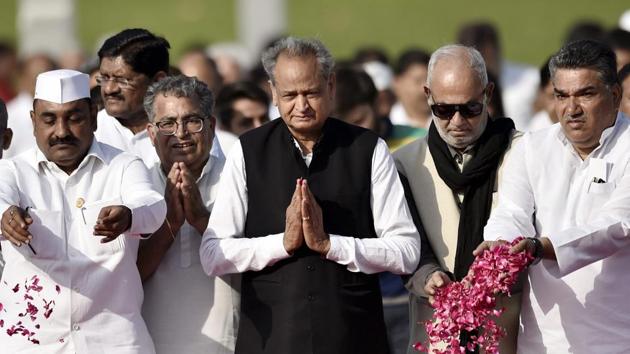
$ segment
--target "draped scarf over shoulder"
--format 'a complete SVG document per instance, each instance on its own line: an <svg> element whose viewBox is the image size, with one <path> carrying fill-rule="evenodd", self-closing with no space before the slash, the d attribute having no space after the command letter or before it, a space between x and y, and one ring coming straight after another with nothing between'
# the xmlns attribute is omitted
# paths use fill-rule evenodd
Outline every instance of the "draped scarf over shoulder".
<svg viewBox="0 0 630 354"><path fill-rule="evenodd" d="M472 252L483 240L483 229L489 217L492 204L492 195L496 179L498 166L505 152L510 144L512 132L515 127L513 121L508 118L493 119L489 118L485 131L475 143L473 150L473 157L460 172L446 143L440 136L434 123L431 124L428 135L428 146L435 163L439 175L451 190L463 192L464 196L460 211L457 246L455 257L454 275L457 280L461 280L466 274L474 259Z"/></svg>

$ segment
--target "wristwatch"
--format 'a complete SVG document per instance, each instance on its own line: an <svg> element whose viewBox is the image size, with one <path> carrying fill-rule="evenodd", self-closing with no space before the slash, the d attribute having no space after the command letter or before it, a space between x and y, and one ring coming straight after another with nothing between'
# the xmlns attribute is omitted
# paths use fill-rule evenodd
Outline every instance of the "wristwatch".
<svg viewBox="0 0 630 354"><path fill-rule="evenodd" d="M530 265L534 265L540 262L540 261L543 257L543 245L539 238L535 237L528 237L527 240L533 244L534 249L532 253L533 258L534 258L530 264Z"/></svg>

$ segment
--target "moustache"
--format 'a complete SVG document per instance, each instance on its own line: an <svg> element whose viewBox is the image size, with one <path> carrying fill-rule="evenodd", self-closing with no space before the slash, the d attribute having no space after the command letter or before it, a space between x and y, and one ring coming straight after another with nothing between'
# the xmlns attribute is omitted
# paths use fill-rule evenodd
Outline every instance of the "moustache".
<svg viewBox="0 0 630 354"><path fill-rule="evenodd" d="M52 146L64 144L65 145L77 145L79 140L73 137L69 137L67 138L57 139L53 139L49 140L49 146L52 147Z"/></svg>
<svg viewBox="0 0 630 354"><path fill-rule="evenodd" d="M120 94L116 93L111 93L113 94L106 94L105 93L104 98L107 99L124 100L124 96Z"/></svg>
<svg viewBox="0 0 630 354"><path fill-rule="evenodd" d="M565 121L568 123L575 123L573 122L580 123L585 123L586 121L587 120L583 117L575 118L569 117L565 117Z"/></svg>

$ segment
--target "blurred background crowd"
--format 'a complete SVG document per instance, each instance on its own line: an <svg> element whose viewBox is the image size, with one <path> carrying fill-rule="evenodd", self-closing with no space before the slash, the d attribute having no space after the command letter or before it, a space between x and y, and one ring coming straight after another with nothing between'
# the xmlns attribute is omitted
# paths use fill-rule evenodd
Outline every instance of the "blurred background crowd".
<svg viewBox="0 0 630 354"><path fill-rule="evenodd" d="M430 122L430 113L423 90L430 53L433 49L452 41L477 47L484 57L491 78L500 89L496 90L491 115L512 117L518 129L524 131L540 129L556 121L551 109L552 90L546 68L547 60L563 43L585 38L605 41L617 52L619 69L630 61L630 17L623 2L615 1L574 1L511 3L497 1L432 3L402 0L391 2L368 1L356 2L266 0L205 1L201 0L159 1L122 1L94 2L70 0L3 0L0 25L0 96L8 105L10 127L19 132L20 128L16 117L29 115L36 75L54 68L72 68L95 75L98 71L96 52L105 38L124 28L142 27L166 38L170 43L172 72L198 77L208 84L218 98L217 104L221 142L225 151L239 134L279 115L270 102L267 79L259 59L261 51L283 35L315 36L322 40L336 56L339 86L337 96L336 115L352 122L378 131L394 148L411 139L423 135ZM15 144L4 156L13 156L23 144ZM98 99L99 89L94 89L94 96Z"/></svg>

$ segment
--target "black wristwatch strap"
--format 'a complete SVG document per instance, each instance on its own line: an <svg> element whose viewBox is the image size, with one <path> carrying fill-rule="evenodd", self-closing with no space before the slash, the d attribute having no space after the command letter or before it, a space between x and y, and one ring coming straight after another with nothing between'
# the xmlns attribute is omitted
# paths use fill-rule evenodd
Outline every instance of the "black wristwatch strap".
<svg viewBox="0 0 630 354"><path fill-rule="evenodd" d="M543 247L542 243L539 238L533 237L528 237L527 239L534 244L534 250L532 255L534 258L530 264L530 265L534 265L538 263L543 257Z"/></svg>

